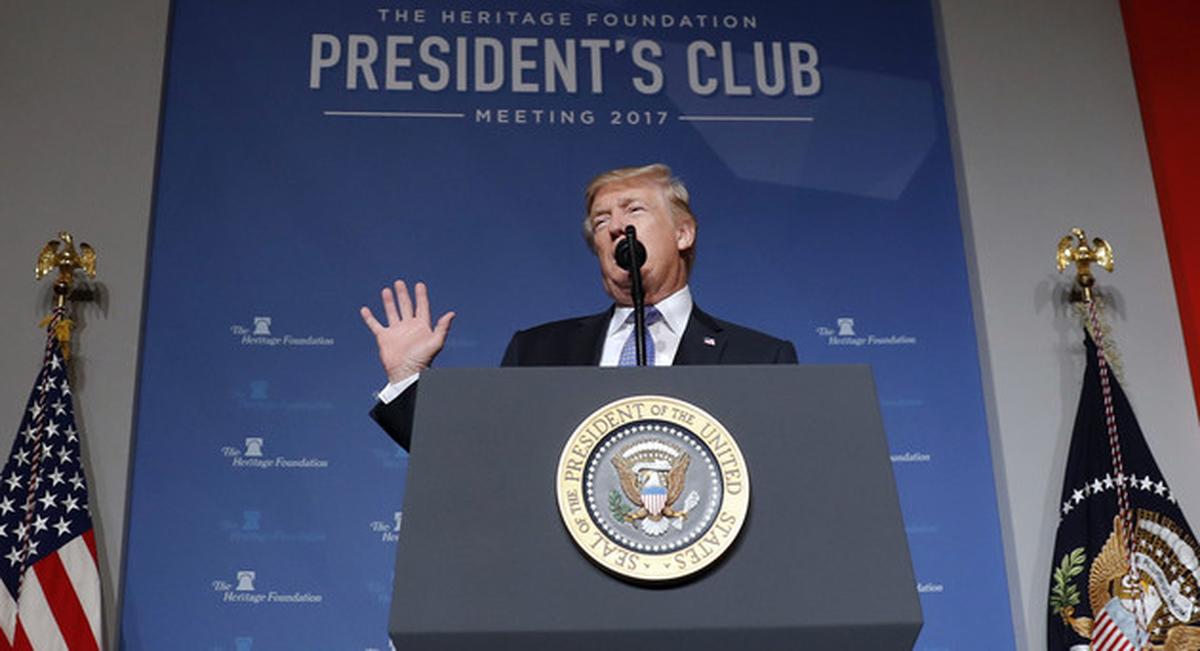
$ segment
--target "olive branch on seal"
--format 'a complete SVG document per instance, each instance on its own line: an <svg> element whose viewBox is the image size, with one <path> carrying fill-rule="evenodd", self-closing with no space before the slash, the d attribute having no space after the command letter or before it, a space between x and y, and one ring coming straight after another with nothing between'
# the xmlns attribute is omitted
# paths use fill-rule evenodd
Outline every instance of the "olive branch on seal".
<svg viewBox="0 0 1200 651"><path fill-rule="evenodd" d="M613 489L609 495L609 502L610 510L613 516L618 522L622 522L627 515L632 512L632 508L626 504L619 490Z"/></svg>
<svg viewBox="0 0 1200 651"><path fill-rule="evenodd" d="M1060 564L1053 572L1053 584L1050 594L1049 605L1053 613L1061 613L1064 609L1078 605L1080 601L1080 593L1078 588L1071 580L1083 572L1086 559L1086 553L1084 547L1078 547L1062 557Z"/></svg>

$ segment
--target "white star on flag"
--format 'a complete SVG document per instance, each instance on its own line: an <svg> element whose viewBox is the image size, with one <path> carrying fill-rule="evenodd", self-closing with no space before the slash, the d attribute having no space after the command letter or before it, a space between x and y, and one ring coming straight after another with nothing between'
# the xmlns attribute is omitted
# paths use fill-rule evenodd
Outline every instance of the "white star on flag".
<svg viewBox="0 0 1200 651"><path fill-rule="evenodd" d="M42 504L44 510L48 510L54 507L56 498L52 492L47 492L41 497L37 501Z"/></svg>

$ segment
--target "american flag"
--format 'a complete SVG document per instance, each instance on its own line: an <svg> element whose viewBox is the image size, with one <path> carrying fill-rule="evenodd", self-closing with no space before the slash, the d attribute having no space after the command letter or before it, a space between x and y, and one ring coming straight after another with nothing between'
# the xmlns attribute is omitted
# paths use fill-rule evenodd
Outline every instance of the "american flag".
<svg viewBox="0 0 1200 651"><path fill-rule="evenodd" d="M76 430L66 363L52 323L41 368L0 480L0 576L5 584L0 591L0 650L97 650L102 648L100 583L92 524L87 504L87 490L81 463L80 433ZM63 318L61 311L54 321Z"/></svg>

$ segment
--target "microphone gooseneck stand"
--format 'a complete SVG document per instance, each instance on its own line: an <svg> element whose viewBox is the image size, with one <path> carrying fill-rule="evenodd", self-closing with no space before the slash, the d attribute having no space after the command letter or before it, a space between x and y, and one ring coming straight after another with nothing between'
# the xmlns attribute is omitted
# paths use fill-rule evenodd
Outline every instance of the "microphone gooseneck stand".
<svg viewBox="0 0 1200 651"><path fill-rule="evenodd" d="M630 225L625 228L625 239L618 243L615 253L617 265L629 271L631 279L631 294L634 311L636 358L638 366L647 366L645 339L647 335L644 307L644 290L640 268L645 263L646 253L644 246L637 240L635 227Z"/></svg>

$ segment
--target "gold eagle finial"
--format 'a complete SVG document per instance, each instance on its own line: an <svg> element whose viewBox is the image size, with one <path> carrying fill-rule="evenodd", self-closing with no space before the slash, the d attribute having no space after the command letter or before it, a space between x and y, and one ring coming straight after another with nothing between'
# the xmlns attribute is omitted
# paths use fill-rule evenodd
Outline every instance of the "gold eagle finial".
<svg viewBox="0 0 1200 651"><path fill-rule="evenodd" d="M53 322L55 315L62 311L71 292L77 270L82 271L90 278L95 278L97 257L95 251L89 244L80 242L77 252L72 235L68 232L62 230L57 239L47 242L39 253L35 267L35 279L39 280L57 269L58 276L53 286L55 297L55 312L42 321L43 328ZM72 321L64 316L56 321L55 331L63 347L64 354L68 354Z"/></svg>
<svg viewBox="0 0 1200 651"><path fill-rule="evenodd" d="M1113 269L1114 259L1111 246L1104 240L1097 237L1089 244L1085 232L1079 228L1072 228L1070 233L1059 240L1056 259L1058 271L1062 272L1073 262L1076 266L1076 280L1079 287L1079 296L1084 303L1092 302L1092 288L1096 280L1091 272L1091 265L1095 263L1110 273Z"/></svg>

